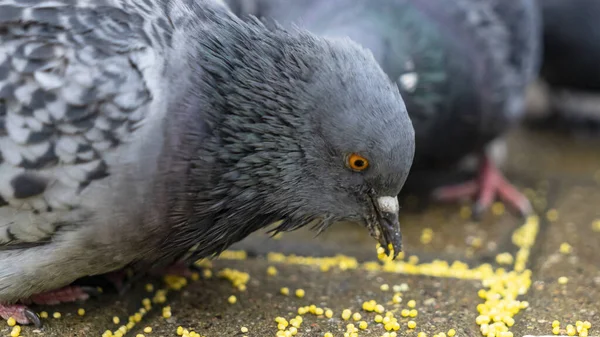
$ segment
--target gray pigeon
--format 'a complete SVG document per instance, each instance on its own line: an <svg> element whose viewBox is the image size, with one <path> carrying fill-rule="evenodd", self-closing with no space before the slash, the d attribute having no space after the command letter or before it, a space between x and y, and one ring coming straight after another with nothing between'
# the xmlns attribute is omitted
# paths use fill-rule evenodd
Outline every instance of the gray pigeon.
<svg viewBox="0 0 600 337"><path fill-rule="evenodd" d="M477 196L476 209L479 213L489 207L496 194L523 213L532 211L527 199L507 181L486 153L490 144L518 121L524 112L524 97L526 85L536 77L539 61L539 44L540 26L537 9L533 0L302 0L227 0L234 13L242 17L252 13L268 22L273 20L284 26L297 25L319 35L338 37L347 36L371 50L385 72L398 84L414 126L416 135L416 152L412 172L445 171L457 167L468 156L474 154L480 159L479 178L457 186L442 187L433 192L439 199L451 199L467 196ZM412 173L408 182L414 185Z"/></svg>
<svg viewBox="0 0 600 337"><path fill-rule="evenodd" d="M127 266L140 269L173 264L195 247L191 259L217 254L254 231L283 219L278 230L289 231L310 223L320 230L340 220L364 224L382 245L401 252L397 196L406 179L414 153L414 132L400 93L367 50L347 39L325 39L298 29L267 28L257 20L243 23L218 0L0 0L0 304L1 317L13 316L19 323L40 322L36 315L21 303L66 301L84 297L78 289L65 287L80 277L111 272Z"/></svg>

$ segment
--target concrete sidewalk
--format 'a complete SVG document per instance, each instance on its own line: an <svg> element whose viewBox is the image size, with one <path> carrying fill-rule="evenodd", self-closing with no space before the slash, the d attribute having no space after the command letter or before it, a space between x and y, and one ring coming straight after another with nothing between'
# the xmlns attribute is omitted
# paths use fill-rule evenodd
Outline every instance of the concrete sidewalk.
<svg viewBox="0 0 600 337"><path fill-rule="evenodd" d="M37 308L48 313L44 328L23 327L20 336L119 336L119 330L128 332L126 336L177 336L179 332L188 336L288 336L297 331L296 336L356 336L432 336L451 335L453 330L456 336L481 336L483 331L490 337L553 335L552 321L561 322L555 332L566 336L569 323L578 336L600 336L600 145L599 141L579 141L542 133L519 131L510 137L511 158L506 171L524 188L536 207L540 218L526 221L512 215L499 204L480 222L470 221L468 207L457 205L435 205L422 212L405 212L402 221L406 253L402 261L384 263L377 260L375 243L362 228L350 225L335 226L317 238L309 231L287 233L276 239L270 239L260 232L233 248L248 250L250 258L239 252L231 252L187 279L171 277L168 286L161 280L149 280L124 296L108 293L82 304ZM404 201L405 209L413 209L420 201L410 198ZM1 335L10 335L11 328L4 324L0 328ZM79 308L86 309L83 317L78 314ZM53 312L60 312L61 318L53 318ZM281 294L283 288L290 290L288 295ZM295 319L300 308L302 320ZM588 321L592 328L584 329Z"/></svg>

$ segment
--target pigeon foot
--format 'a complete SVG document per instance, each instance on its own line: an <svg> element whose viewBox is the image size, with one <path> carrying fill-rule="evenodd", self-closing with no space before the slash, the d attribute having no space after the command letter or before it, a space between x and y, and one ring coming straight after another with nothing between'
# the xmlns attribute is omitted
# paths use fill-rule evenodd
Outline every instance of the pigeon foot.
<svg viewBox="0 0 600 337"><path fill-rule="evenodd" d="M55 290L46 292L38 294L33 295L28 299L21 302L26 303L34 303L40 305L56 305L62 303L74 302L79 301L85 301L90 297L90 293L94 294L99 290L89 287L72 286L69 286Z"/></svg>
<svg viewBox="0 0 600 337"><path fill-rule="evenodd" d="M33 295L29 298L20 301L24 304L0 304L0 317L6 320L11 317L18 323L24 325L32 324L39 328L41 328L43 324L39 316L25 304L32 303L42 305L54 305L63 303L87 300L90 296L90 294L95 294L99 291L93 288L74 286L69 286L58 289Z"/></svg>
<svg viewBox="0 0 600 337"><path fill-rule="evenodd" d="M0 304L0 317L5 320L7 320L12 317L16 322L23 325L34 324L38 328L42 327L42 323L41 320L37 314L26 306L19 304L6 305Z"/></svg>
<svg viewBox="0 0 600 337"><path fill-rule="evenodd" d="M473 214L477 217L482 215L492 205L496 196L506 204L515 209L523 216L527 216L531 214L533 209L528 199L515 187L508 181L496 166L492 163L490 159L484 156L481 163L478 178L456 185L440 187L433 192L433 197L438 200L443 201L454 201L468 197L477 199L473 208Z"/></svg>

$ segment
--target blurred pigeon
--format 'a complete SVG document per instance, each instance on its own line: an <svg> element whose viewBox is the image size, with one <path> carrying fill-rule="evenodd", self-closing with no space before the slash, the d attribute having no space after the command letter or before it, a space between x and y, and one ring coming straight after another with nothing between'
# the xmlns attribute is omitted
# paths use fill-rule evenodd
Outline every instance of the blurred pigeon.
<svg viewBox="0 0 600 337"><path fill-rule="evenodd" d="M142 269L171 264L194 251L189 260L217 254L254 231L283 219L277 230L288 231L309 224L321 230L340 220L364 224L382 245L401 252L397 195L406 179L414 153L414 132L399 92L367 50L347 39L325 39L297 29L267 28L257 20L243 23L219 1L201 0L0 0L0 304L1 317L13 316L19 323L40 323L38 317L22 303L54 303L88 297L80 288L66 286L77 279L130 267Z"/></svg>
<svg viewBox="0 0 600 337"><path fill-rule="evenodd" d="M541 75L550 92L550 109L554 112L561 115L562 119L573 121L600 121L600 68L597 63L600 58L600 23L597 18L600 11L600 2L596 0L538 0L543 18L543 37L544 49Z"/></svg>
<svg viewBox="0 0 600 337"><path fill-rule="evenodd" d="M378 0L303 0L228 0L228 5L241 17L252 14L285 26L297 25L324 36L347 36L371 50L384 70L399 86L415 129L417 147L412 171L430 169L445 170L457 164L470 153L480 157L479 179L464 184L440 188L433 193L440 199L453 199L466 196L478 196L476 210L480 212L490 206L496 194L526 215L532 210L529 201L507 181L485 152L491 141L504 134L523 115L525 87L536 76L539 60L539 14L533 0Z"/></svg>

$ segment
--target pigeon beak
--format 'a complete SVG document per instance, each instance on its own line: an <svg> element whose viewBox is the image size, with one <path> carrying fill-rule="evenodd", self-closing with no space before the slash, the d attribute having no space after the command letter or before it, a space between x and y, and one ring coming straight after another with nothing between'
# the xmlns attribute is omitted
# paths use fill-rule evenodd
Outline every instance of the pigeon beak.
<svg viewBox="0 0 600 337"><path fill-rule="evenodd" d="M378 241L388 254L390 253L390 248L393 249L393 256L394 260L398 254L402 251L402 235L400 230L399 215L399 205L397 197L386 196L380 197L373 201L376 214L376 224L371 224L371 235Z"/></svg>

